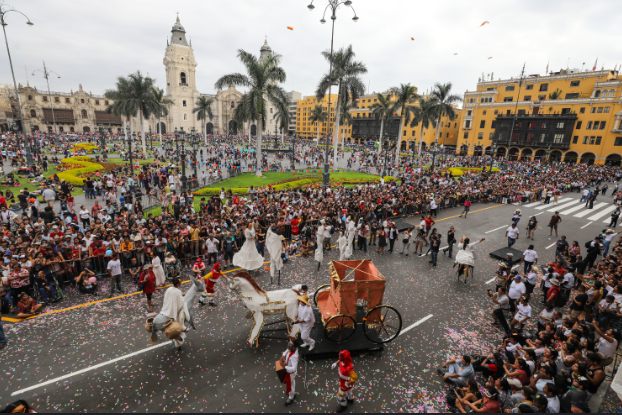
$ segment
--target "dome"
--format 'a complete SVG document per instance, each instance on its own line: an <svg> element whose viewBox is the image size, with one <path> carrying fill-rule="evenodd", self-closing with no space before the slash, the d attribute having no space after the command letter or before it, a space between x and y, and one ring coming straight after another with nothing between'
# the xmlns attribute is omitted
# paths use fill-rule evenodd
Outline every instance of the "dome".
<svg viewBox="0 0 622 415"><path fill-rule="evenodd" d="M176 21L173 27L172 26L172 31L177 31L186 33L184 28L181 24L178 16L177 15Z"/></svg>
<svg viewBox="0 0 622 415"><path fill-rule="evenodd" d="M263 52L270 52L272 51L271 47L267 44L267 38L266 38L263 46L261 47L260 51Z"/></svg>

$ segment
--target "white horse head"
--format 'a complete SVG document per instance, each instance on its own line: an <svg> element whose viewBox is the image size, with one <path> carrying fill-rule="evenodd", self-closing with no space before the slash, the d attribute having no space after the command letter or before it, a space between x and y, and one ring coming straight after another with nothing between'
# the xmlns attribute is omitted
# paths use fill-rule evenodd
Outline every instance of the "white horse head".
<svg viewBox="0 0 622 415"><path fill-rule="evenodd" d="M268 298L266 291L259 286L254 279L247 271L241 271L230 277L229 289L233 290L238 288L244 297L248 297L255 298L259 297L266 302Z"/></svg>

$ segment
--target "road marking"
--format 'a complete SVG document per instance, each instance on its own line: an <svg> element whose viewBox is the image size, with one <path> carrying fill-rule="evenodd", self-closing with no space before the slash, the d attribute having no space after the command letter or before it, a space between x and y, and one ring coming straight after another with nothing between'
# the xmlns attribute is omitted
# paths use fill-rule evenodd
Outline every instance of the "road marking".
<svg viewBox="0 0 622 415"><path fill-rule="evenodd" d="M487 234L495 231L506 227L506 226L510 226L509 225L505 225L503 226L502 226L498 228L485 232L485 234Z"/></svg>
<svg viewBox="0 0 622 415"><path fill-rule="evenodd" d="M567 210L560 212L561 215L568 214L569 214L576 211L580 210L585 207L584 206L583 204L580 205Z"/></svg>
<svg viewBox="0 0 622 415"><path fill-rule="evenodd" d="M46 386L71 377L94 370L101 367L144 353L148 351L162 347L170 344L174 342L172 340L167 342L166 342L143 349L111 360L107 362L105 362L74 372L29 387L13 392L10 396L15 396L31 390Z"/></svg>
<svg viewBox="0 0 622 415"><path fill-rule="evenodd" d="M580 228L581 229L582 229L588 226L594 222L589 222L589 223Z"/></svg>
<svg viewBox="0 0 622 415"><path fill-rule="evenodd" d="M546 247L545 249L548 249L554 246L555 244L556 246L556 242Z"/></svg>
<svg viewBox="0 0 622 415"><path fill-rule="evenodd" d="M548 212L554 212L559 210L560 209L568 207L573 205L580 202L578 201L580 200L575 200L561 206L557 206L552 209L548 210Z"/></svg>
<svg viewBox="0 0 622 415"><path fill-rule="evenodd" d="M546 212L541 212L535 215L532 216L537 216Z"/></svg>
<svg viewBox="0 0 622 415"><path fill-rule="evenodd" d="M404 334L410 330L416 327L429 319L433 317L433 314L430 314L425 317L414 323L406 328L407 329L402 330L398 336L400 336Z"/></svg>
<svg viewBox="0 0 622 415"><path fill-rule="evenodd" d="M542 205L542 201L536 201L538 202L536 202L531 203L523 206L527 207L531 207L539 205ZM566 197L564 198L560 198L558 201L558 203L563 201L567 201L571 199L571 198ZM547 206L549 205L544 205Z"/></svg>
<svg viewBox="0 0 622 415"><path fill-rule="evenodd" d="M617 209L617 206L614 205L607 208L588 218L588 220L594 221L599 219L607 215Z"/></svg>
<svg viewBox="0 0 622 415"><path fill-rule="evenodd" d="M497 277L493 278L486 282L485 284L489 284L493 282L493 280L494 282L496 278Z"/></svg>
<svg viewBox="0 0 622 415"><path fill-rule="evenodd" d="M594 204L593 209L587 209L586 207L586 210L575 215L573 216L576 217L582 217L586 216L591 213L593 213L597 210L605 206L609 205L609 203L602 202L595 205Z"/></svg>
<svg viewBox="0 0 622 415"><path fill-rule="evenodd" d="M554 206L550 203L546 204L542 204L542 206L536 208L536 210L540 210L545 209L549 207ZM558 201L558 204L563 201L564 203L571 200L571 198L563 198Z"/></svg>

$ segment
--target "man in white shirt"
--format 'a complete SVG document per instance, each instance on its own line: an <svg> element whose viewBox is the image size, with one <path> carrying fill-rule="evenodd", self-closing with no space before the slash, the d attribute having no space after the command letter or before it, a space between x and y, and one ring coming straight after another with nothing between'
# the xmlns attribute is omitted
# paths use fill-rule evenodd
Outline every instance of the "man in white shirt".
<svg viewBox="0 0 622 415"><path fill-rule="evenodd" d="M308 295L302 295L297 297L299 301L299 305L297 318L294 324L299 324L303 343L300 347L309 347L309 352L315 347L315 341L310 337L310 333L315 323L315 317L312 309L309 303Z"/></svg>
<svg viewBox="0 0 622 415"><path fill-rule="evenodd" d="M295 380L297 373L297 366L299 358L298 351L295 345L292 341L289 341L287 350L282 354L280 361L284 367L287 373L285 378L286 390L287 395L288 393L288 398L285 404L287 407L295 401Z"/></svg>
<svg viewBox="0 0 622 415"><path fill-rule="evenodd" d="M511 223L513 224L508 228L507 229L505 234L508 238L508 248L512 246L516 241L519 237L519 231L515 223Z"/></svg>
<svg viewBox="0 0 622 415"><path fill-rule="evenodd" d="M526 274L526 276L531 269L531 267L535 264L537 264L538 257L537 252L533 250L535 245L531 244L533 245L529 245L528 249L524 251L523 255L524 267L524 274Z"/></svg>
<svg viewBox="0 0 622 415"><path fill-rule="evenodd" d="M112 260L109 261L107 267L109 274L111 278L111 282L110 297L112 297L115 291L115 286L120 293L123 293L121 285L121 281L122 271L121 264L118 253L114 253L112 256Z"/></svg>
<svg viewBox="0 0 622 415"><path fill-rule="evenodd" d="M526 293L526 288L524 284L521 280L521 276L517 272L515 269L511 273L513 277L513 281L510 285L508 292L508 296L510 300L510 310L513 317L516 312L516 302L520 299L522 295Z"/></svg>

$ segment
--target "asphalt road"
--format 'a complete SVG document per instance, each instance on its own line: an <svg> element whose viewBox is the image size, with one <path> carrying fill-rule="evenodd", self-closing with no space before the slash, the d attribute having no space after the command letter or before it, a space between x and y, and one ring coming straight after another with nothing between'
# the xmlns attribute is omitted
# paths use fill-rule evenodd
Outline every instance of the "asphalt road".
<svg viewBox="0 0 622 415"><path fill-rule="evenodd" d="M273 364L286 347L286 341L264 340L256 350L246 345L251 323L238 295L219 282L216 308L196 308L198 330L190 332L180 352L168 345L149 346L149 334L145 332L146 304L140 295L130 295L84 306L91 299L72 293L61 303L54 305L56 312L18 323L3 322L10 344L0 354L2 363L0 395L3 404L23 397L41 412L170 412L174 411L245 412L324 412L336 409L337 372L330 369L330 360L312 360L306 367L302 361L298 368L297 403L285 408L285 386L278 383ZM443 386L434 369L449 356L487 351L500 344L501 332L490 325L490 303L485 291L491 287L496 262L488 256L488 252L507 246L505 231L516 208L522 208L521 234L514 248L524 250L532 242L542 262L553 260L555 237L550 237L546 225L555 208L561 211L560 235L566 235L569 241L578 240L580 245L606 227L611 196L600 197L594 210L587 211L577 201L581 195L574 193L562 197L559 206L523 206L488 204L474 204L468 218L458 218L459 208L445 210L439 214L436 226L444 236L452 224L458 237L466 235L473 241L486 238L476 249L475 281L457 282L453 262L441 253L438 267L432 268L426 257L400 255L401 242L397 240L395 252L378 255L371 246L367 254L355 251L354 259L371 258L387 280L384 303L395 306L401 313L404 329L433 315L386 346L384 352L355 356L354 363L359 379L354 393L356 401L350 412L418 411L445 411ZM328 282L328 260L338 259L337 250L327 253L319 273L313 258L297 257L284 266L281 285L288 288L297 283L307 283L311 290ZM537 229L534 242L525 238L524 229L528 217L536 213L543 229ZM262 268L256 281L263 287L271 290L269 272ZM539 313L541 296L538 289L532 301L535 311ZM154 309L159 310L164 292L155 294ZM83 373L74 373L97 365L101 366Z"/></svg>

